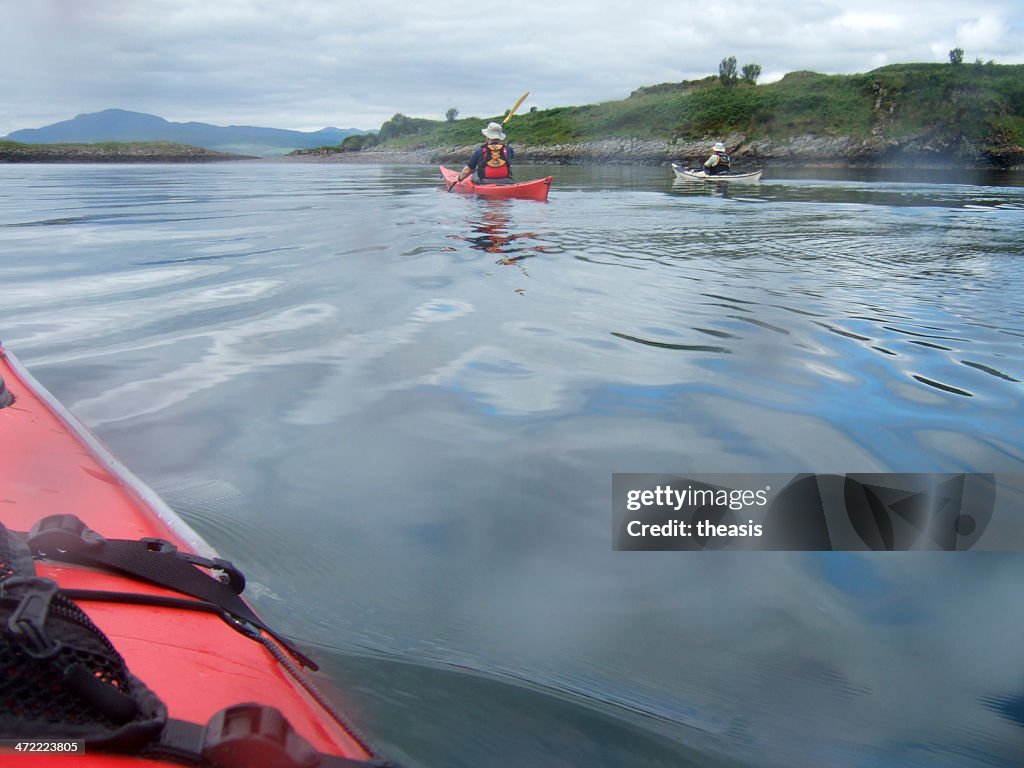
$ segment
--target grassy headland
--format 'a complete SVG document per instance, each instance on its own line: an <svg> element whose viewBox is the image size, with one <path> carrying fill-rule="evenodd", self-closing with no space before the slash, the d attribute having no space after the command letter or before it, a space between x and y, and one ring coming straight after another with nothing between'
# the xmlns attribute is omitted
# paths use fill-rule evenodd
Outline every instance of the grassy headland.
<svg viewBox="0 0 1024 768"><path fill-rule="evenodd" d="M1012 167L1024 164L1024 65L973 64L898 64L855 75L824 75L812 72L795 72L774 83L758 85L740 80L725 84L718 76L640 88L625 99L600 104L529 111L514 116L506 129L522 160L544 162L657 162L706 154L708 139L725 139L734 157L765 162L824 162L874 164L909 160L919 163ZM431 150L433 159L462 158L465 148L479 143L482 122L503 119L503 115L436 121L397 115L383 124L375 137L351 137L336 147L320 149L318 153Z"/></svg>

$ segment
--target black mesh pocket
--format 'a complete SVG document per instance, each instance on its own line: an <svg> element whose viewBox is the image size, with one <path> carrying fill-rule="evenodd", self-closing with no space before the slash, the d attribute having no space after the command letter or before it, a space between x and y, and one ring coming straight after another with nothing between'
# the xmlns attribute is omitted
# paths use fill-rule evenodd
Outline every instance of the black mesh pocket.
<svg viewBox="0 0 1024 768"><path fill-rule="evenodd" d="M135 750L160 733L167 716L165 705L142 682L129 673L123 659L102 632L76 604L61 593L53 580L35 577L31 557L25 564L25 544L0 525L0 738L65 738L85 741L87 745L118 750Z"/></svg>
<svg viewBox="0 0 1024 768"><path fill-rule="evenodd" d="M11 576L22 575L30 576L35 574L34 564L30 550L26 542L10 534L2 523L0 523L0 583Z"/></svg>

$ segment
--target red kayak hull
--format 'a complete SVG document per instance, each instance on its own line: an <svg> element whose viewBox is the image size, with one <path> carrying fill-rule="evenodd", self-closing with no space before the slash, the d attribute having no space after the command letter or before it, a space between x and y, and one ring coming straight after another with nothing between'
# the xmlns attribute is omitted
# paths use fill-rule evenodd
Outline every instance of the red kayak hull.
<svg viewBox="0 0 1024 768"><path fill-rule="evenodd" d="M519 198L546 201L553 177L549 176L541 179L509 184L475 184L469 177L457 183L458 172L440 165L440 171L444 179L446 186L455 191L487 196Z"/></svg>
<svg viewBox="0 0 1024 768"><path fill-rule="evenodd" d="M216 554L197 534L105 448L102 443L67 411L0 345L0 376L15 402L0 409L0 521L11 531L29 531L37 521L51 514L76 514L87 526L109 539L163 538L175 544L179 550L209 557ZM218 710L247 701L278 708L298 733L320 752L364 760L370 756L360 740L318 703L263 646L233 630L217 616L173 608L81 600L79 605L109 638L132 672L165 702L170 717L205 724ZM36 560L37 575L55 580L63 588L129 592L182 597L175 592L109 573L69 565ZM92 753L75 757L19 754L0 748L0 762L3 766L67 761L84 768L114 765L168 765L150 760Z"/></svg>

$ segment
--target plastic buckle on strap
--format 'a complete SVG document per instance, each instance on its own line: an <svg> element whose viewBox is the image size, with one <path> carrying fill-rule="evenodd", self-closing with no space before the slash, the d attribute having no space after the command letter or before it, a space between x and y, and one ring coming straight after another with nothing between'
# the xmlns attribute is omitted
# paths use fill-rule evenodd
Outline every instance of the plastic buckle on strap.
<svg viewBox="0 0 1024 768"><path fill-rule="evenodd" d="M220 571L222 575L215 578L225 583L237 594L241 594L245 586L245 576L231 562L218 558L209 559L184 552L179 552L175 544L160 538L148 537L140 539L140 542L146 545L147 551L163 554L172 554L185 561L211 570Z"/></svg>
<svg viewBox="0 0 1024 768"><path fill-rule="evenodd" d="M48 552L59 551L73 553L98 546L106 540L101 535L90 529L75 515L65 514L54 514L39 520L33 527L27 538L27 542L33 551L43 556Z"/></svg>
<svg viewBox="0 0 1024 768"><path fill-rule="evenodd" d="M178 557L192 564L214 571L220 571L212 577L225 584L237 594L241 594L244 589L246 582L244 574L229 561L219 558L210 559L182 552L177 552Z"/></svg>
<svg viewBox="0 0 1024 768"><path fill-rule="evenodd" d="M222 580L226 579L228 586L237 594L241 594L245 588L246 580L243 573L229 561L219 558L213 558L212 563L212 569L220 571L223 576Z"/></svg>
<svg viewBox="0 0 1024 768"><path fill-rule="evenodd" d="M302 736L296 733L282 713L276 708L250 703L231 706L212 716L207 726L201 756L215 768L313 768L320 763L319 755Z"/></svg>
<svg viewBox="0 0 1024 768"><path fill-rule="evenodd" d="M52 658L60 651L62 646L59 641L51 639L46 633L45 626L50 607L51 601L58 591L58 584L50 579L35 577L11 577L0 583L0 595L12 598L20 598L20 603L7 622L7 628L27 654L36 659L42 660Z"/></svg>

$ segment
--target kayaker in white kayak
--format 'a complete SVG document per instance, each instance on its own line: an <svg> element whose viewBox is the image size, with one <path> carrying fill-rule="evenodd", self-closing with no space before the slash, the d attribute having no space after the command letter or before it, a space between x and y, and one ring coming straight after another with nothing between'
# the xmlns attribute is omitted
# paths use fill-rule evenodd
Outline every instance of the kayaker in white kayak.
<svg viewBox="0 0 1024 768"><path fill-rule="evenodd" d="M704 170L707 175L716 175L730 172L730 159L722 142L716 142L712 148L712 153L708 159L703 164Z"/></svg>
<svg viewBox="0 0 1024 768"><path fill-rule="evenodd" d="M487 139L487 143L475 149L457 178L461 181L471 174L476 184L499 183L509 183L512 179L511 164L514 154L512 147L505 142L505 134L501 125L492 121L481 131Z"/></svg>

